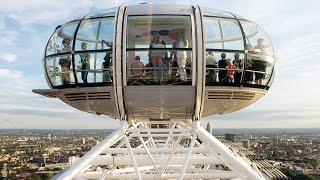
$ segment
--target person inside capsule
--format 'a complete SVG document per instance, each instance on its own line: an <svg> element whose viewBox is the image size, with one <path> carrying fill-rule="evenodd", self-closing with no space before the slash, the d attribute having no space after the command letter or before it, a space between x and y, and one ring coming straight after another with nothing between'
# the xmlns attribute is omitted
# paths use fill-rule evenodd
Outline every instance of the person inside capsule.
<svg viewBox="0 0 320 180"><path fill-rule="evenodd" d="M71 57L68 55L64 55L60 57L59 64L61 67L61 71L62 81L63 85L70 84L70 73L71 61ZM71 42L70 38L64 38L62 42L63 46L63 48L58 52L61 53L66 52L70 52L71 50L71 45L70 47Z"/></svg>
<svg viewBox="0 0 320 180"><path fill-rule="evenodd" d="M233 63L235 67L236 71L234 77L234 82L236 85L240 85L241 81L242 69L242 59L241 61L239 53L235 53L234 56L235 60L234 58Z"/></svg>
<svg viewBox="0 0 320 180"><path fill-rule="evenodd" d="M226 78L226 71L225 69L227 65L226 58L226 53L221 53L221 58L218 63L219 71L219 82L221 83L225 83L227 79Z"/></svg>
<svg viewBox="0 0 320 180"><path fill-rule="evenodd" d="M131 65L131 75L134 76L141 75L139 76L143 75L144 65L140 60L140 56L136 56L135 59Z"/></svg>
<svg viewBox="0 0 320 180"><path fill-rule="evenodd" d="M104 58L104 62L102 64L103 81L104 82L112 82L112 66L111 59L111 55L108 51L108 54L107 52Z"/></svg>
<svg viewBox="0 0 320 180"><path fill-rule="evenodd" d="M88 83L87 80L88 72L90 69L90 54L88 53L82 53L84 54L80 54L81 71L81 77L83 81L83 83ZM81 49L82 51L86 51L88 46L88 43L84 42L82 42L81 45Z"/></svg>
<svg viewBox="0 0 320 180"><path fill-rule="evenodd" d="M208 69L207 82L216 82L216 79L217 77L215 68L219 67L217 66L217 62L214 57L214 55L212 51L209 51L206 57L206 68Z"/></svg>
<svg viewBox="0 0 320 180"><path fill-rule="evenodd" d="M187 81L187 74L186 70L187 58L187 51L179 50L177 50L176 53L177 63L178 67L178 71L180 78L181 81ZM184 31L180 31L178 34L178 35L175 42L173 43L172 48L188 48L189 44L189 43L185 35Z"/></svg>
<svg viewBox="0 0 320 180"><path fill-rule="evenodd" d="M163 74L161 69L162 61L164 54L163 50L152 50L149 52L149 56L151 60L153 67L153 74L154 82L158 83L161 82ZM152 40L150 44L150 49L155 48L165 48L165 43L164 41L160 39L160 36L157 31L156 33L155 30L152 35Z"/></svg>

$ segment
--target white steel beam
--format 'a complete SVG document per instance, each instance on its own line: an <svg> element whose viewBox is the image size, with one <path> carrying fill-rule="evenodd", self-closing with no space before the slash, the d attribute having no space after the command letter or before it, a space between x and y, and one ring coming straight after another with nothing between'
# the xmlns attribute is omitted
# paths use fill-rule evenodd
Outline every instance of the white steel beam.
<svg viewBox="0 0 320 180"><path fill-rule="evenodd" d="M197 126L199 131L198 132L198 137L202 142L203 143L207 144L212 147L213 147L215 151L219 154L221 159L225 159L226 163L231 170L235 171L240 174L242 179L255 180L264 180L264 177L262 176L256 171L251 167L251 165L234 152L233 152L226 146L208 132L202 127L200 126L200 122L194 122Z"/></svg>
<svg viewBox="0 0 320 180"><path fill-rule="evenodd" d="M56 179L122 179L216 179L249 180L262 180L264 179L256 166L250 164L236 153L225 146L217 139L203 129L197 121L190 124L186 124L177 122L166 128L157 129L151 128L147 124L143 123L139 126L132 125L129 129L127 122L122 122L122 127L115 131L111 134L97 146L91 150ZM223 168L218 169L221 164ZM196 140L200 139L201 143Z"/></svg>
<svg viewBox="0 0 320 180"><path fill-rule="evenodd" d="M77 175L91 164L93 160L102 153L105 149L110 147L120 139L123 137L124 133L128 127L125 125L121 128L120 128L112 133L105 139L99 143L96 147L93 148L80 159L73 164L69 169L57 178L59 180L70 180L75 176Z"/></svg>

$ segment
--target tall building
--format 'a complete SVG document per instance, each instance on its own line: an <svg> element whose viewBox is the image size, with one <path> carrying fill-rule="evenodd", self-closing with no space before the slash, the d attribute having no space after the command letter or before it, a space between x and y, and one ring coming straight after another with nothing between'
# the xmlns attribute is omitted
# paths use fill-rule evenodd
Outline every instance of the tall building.
<svg viewBox="0 0 320 180"><path fill-rule="evenodd" d="M206 130L211 134L212 134L212 129L209 121L207 124Z"/></svg>
<svg viewBox="0 0 320 180"><path fill-rule="evenodd" d="M47 136L48 140L51 140L52 136L53 135L49 134Z"/></svg>
<svg viewBox="0 0 320 180"><path fill-rule="evenodd" d="M233 142L235 141L235 135L230 133L226 133L228 134L225 134L225 139L230 141Z"/></svg>
<svg viewBox="0 0 320 180"><path fill-rule="evenodd" d="M243 143L243 147L249 149L250 149L250 141L248 140L244 140Z"/></svg>

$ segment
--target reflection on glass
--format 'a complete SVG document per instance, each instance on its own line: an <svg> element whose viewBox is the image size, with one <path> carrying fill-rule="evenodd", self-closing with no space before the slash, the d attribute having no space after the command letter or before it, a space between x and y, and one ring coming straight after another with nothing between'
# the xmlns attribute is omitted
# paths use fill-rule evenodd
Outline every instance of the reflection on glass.
<svg viewBox="0 0 320 180"><path fill-rule="evenodd" d="M128 25L129 27L127 33L127 69L128 85L153 85L176 84L191 84L191 48L192 40L191 21L190 16L128 16Z"/></svg>
<svg viewBox="0 0 320 180"><path fill-rule="evenodd" d="M70 52L72 48L72 44L74 35L74 33L78 24L78 21L70 23L68 23L60 27L58 27L52 36L48 43L46 50L46 55L50 55L58 53L69 52Z"/></svg>
<svg viewBox="0 0 320 180"><path fill-rule="evenodd" d="M191 66L192 62L191 57L191 51L176 50L175 52L164 50L152 50L148 51L131 51L127 53L127 79L128 85L173 85L177 84L184 85L191 84ZM176 58L180 57L173 54L183 54L183 58ZM155 54L160 57L156 59L152 58Z"/></svg>
<svg viewBox="0 0 320 180"><path fill-rule="evenodd" d="M217 52L208 51L205 58L206 64L206 84L207 86L216 85L232 85L239 86L241 83L241 78L243 70L244 54L236 52L235 53Z"/></svg>
<svg viewBox="0 0 320 180"><path fill-rule="evenodd" d="M151 42L155 40L154 37L159 38L161 43L167 48L172 48L174 42L181 37L187 40L190 46L192 44L191 35L192 31L191 30L191 20L189 16L128 16L128 27L127 34L127 48L150 48ZM158 45L152 48L162 48L162 45ZM170 21L167 20L170 19Z"/></svg>
<svg viewBox="0 0 320 180"><path fill-rule="evenodd" d="M274 58L271 56L269 56L261 54L248 54L248 57L246 63L246 67L245 76L244 80L246 84L266 85L271 77L274 64Z"/></svg>
<svg viewBox="0 0 320 180"><path fill-rule="evenodd" d="M78 83L84 85L92 83L111 83L112 85L112 67L111 56L112 58L111 52L103 53L87 53L83 52L85 53L79 53L75 55L75 61L76 71Z"/></svg>
<svg viewBox="0 0 320 180"><path fill-rule="evenodd" d="M84 20L82 21L78 31L77 34L75 49L77 51L81 50L81 44L85 41L88 45L88 50L94 50L109 49L112 47L112 43L114 24L114 19L115 18L112 17L108 18L104 18L89 20Z"/></svg>
<svg viewBox="0 0 320 180"><path fill-rule="evenodd" d="M57 86L64 85L74 84L75 82L73 75L71 56L72 55L64 55L60 56L49 58L46 59L46 66L49 78L53 86Z"/></svg>

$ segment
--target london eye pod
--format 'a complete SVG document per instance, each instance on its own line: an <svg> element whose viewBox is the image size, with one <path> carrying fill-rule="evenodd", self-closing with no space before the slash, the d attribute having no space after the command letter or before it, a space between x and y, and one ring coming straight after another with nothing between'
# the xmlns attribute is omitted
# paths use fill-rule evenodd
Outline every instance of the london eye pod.
<svg viewBox="0 0 320 180"><path fill-rule="evenodd" d="M47 81L51 89L46 90L33 90L37 93L58 98L77 109L94 114L105 114L120 119L139 121L182 119L198 119L215 114L222 114L232 112L243 108L255 102L265 94L271 85L274 74L275 57L271 41L265 32L256 24L244 18L231 13L193 6L181 5L160 5L140 4L109 9L86 15L82 19L74 20L57 27L50 39L45 50L44 67Z"/></svg>
<svg viewBox="0 0 320 180"><path fill-rule="evenodd" d="M48 97L58 98L69 105L83 111L95 114L103 114L122 120L122 126L84 156L62 175L59 179L86 178L137 178L178 178L232 179L238 177L242 179L264 179L257 167L238 156L200 126L198 120L211 115L229 113L246 107L258 100L268 91L272 83L274 75L275 56L271 41L265 32L256 24L244 18L228 12L186 5L168 5L141 4L116 7L89 14L80 19L74 20L57 27L47 44L43 61L46 78L50 89L36 89L32 91ZM95 169L99 164L117 167L103 172ZM160 153L169 155L165 164L155 160ZM203 167L217 167L223 163L226 171L203 169ZM183 138L189 139L187 146L181 145ZM104 156L109 153L111 158L121 158L117 162ZM199 167L192 164L204 164ZM138 163L137 158L143 158ZM170 166L170 171L165 170Z"/></svg>

